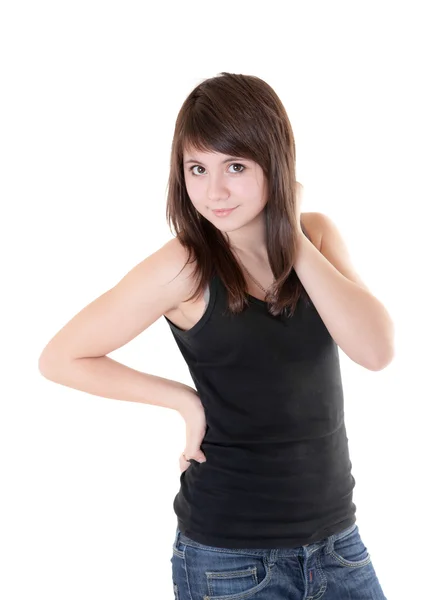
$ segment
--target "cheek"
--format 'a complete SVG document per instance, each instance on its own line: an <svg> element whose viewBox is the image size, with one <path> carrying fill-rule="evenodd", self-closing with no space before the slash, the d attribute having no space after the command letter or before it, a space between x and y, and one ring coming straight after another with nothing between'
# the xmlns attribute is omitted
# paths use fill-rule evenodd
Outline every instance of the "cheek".
<svg viewBox="0 0 427 600"><path fill-rule="evenodd" d="M185 183L188 195L192 198L196 199L200 197L201 193L201 187L194 179L190 179L190 177L185 178Z"/></svg>
<svg viewBox="0 0 427 600"><path fill-rule="evenodd" d="M203 199L203 195L197 192L197 190L194 190L194 186L190 186L187 190L190 200L191 203L196 210L202 213L206 213L207 210Z"/></svg>
<svg viewBox="0 0 427 600"><path fill-rule="evenodd" d="M233 190L235 194L247 199L251 202L255 203L261 201L262 195L262 190L258 184L256 180L248 178L243 178L239 181L236 181L234 187L233 185Z"/></svg>
<svg viewBox="0 0 427 600"><path fill-rule="evenodd" d="M202 212L206 210L206 193L204 189L203 183L201 183L194 181L186 181L186 187L189 198L192 203L196 209Z"/></svg>

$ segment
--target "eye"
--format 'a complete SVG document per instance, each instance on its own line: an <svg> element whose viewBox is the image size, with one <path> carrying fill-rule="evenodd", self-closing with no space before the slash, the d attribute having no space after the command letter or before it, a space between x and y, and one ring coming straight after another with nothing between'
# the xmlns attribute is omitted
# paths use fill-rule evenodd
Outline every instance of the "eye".
<svg viewBox="0 0 427 600"><path fill-rule="evenodd" d="M196 165L189 168L190 171L193 176L199 176L197 175L195 174L197 173L194 173L193 169L195 168L199 169L203 169L203 167L199 165Z"/></svg>
<svg viewBox="0 0 427 600"><path fill-rule="evenodd" d="M238 163L232 163L234 164L229 165L233 167L234 166L242 167L242 170L237 171L237 173L242 173L246 168L245 166Z"/></svg>
<svg viewBox="0 0 427 600"><path fill-rule="evenodd" d="M237 174L241 173L247 168L243 165L238 163L233 163L229 166L232 167L238 166L236 167L241 167L241 170L237 171L233 171L232 173ZM195 176L199 176L200 174L201 173L197 174L192 170L196 168L199 169L203 169L205 168L200 165L195 165L189 168L189 169L192 175Z"/></svg>

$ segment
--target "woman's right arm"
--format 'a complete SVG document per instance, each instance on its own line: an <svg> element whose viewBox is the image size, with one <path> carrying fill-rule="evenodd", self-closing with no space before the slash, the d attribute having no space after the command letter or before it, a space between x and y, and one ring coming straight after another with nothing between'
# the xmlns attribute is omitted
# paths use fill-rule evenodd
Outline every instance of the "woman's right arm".
<svg viewBox="0 0 427 600"><path fill-rule="evenodd" d="M184 417L201 404L199 397L194 389L182 383L135 370L110 358L107 354L124 345L140 334L169 310L175 307L188 296L188 266L178 275L186 262L187 254L175 237L133 268L116 285L89 304L70 320L47 344L39 358L39 370L45 378L65 386L106 398L145 403L175 409Z"/></svg>

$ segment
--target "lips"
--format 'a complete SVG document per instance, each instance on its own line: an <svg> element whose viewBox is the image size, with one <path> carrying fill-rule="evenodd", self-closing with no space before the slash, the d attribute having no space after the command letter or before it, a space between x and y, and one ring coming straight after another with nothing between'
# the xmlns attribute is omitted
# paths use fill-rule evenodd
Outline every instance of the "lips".
<svg viewBox="0 0 427 600"><path fill-rule="evenodd" d="M231 213L236 207L232 207L234 208L224 209L217 209L213 210L214 214L218 216L225 216Z"/></svg>

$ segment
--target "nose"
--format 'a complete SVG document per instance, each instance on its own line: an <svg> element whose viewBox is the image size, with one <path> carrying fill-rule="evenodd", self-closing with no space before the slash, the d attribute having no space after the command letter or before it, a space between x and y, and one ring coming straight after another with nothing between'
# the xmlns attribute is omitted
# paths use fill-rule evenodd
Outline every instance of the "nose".
<svg viewBox="0 0 427 600"><path fill-rule="evenodd" d="M221 176L216 177L210 177L208 183L207 194L209 201L214 202L226 200L229 196L229 193L225 184Z"/></svg>

